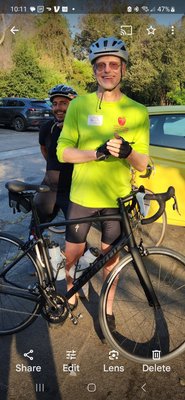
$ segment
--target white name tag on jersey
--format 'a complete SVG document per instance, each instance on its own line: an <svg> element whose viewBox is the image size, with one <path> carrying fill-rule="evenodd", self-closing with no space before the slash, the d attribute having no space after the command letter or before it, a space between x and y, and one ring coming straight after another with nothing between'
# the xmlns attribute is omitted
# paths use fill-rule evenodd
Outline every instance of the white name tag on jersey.
<svg viewBox="0 0 185 400"><path fill-rule="evenodd" d="M103 116L101 115L89 115L88 118L88 125L91 126L101 126L103 123Z"/></svg>

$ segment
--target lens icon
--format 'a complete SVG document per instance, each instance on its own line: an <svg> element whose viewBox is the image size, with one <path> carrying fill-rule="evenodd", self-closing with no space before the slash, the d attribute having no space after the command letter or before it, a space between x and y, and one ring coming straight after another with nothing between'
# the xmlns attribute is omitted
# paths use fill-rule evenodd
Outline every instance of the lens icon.
<svg viewBox="0 0 185 400"><path fill-rule="evenodd" d="M89 383L87 386L88 393L89 392L91 392L92 393L96 391L96 384L94 383Z"/></svg>

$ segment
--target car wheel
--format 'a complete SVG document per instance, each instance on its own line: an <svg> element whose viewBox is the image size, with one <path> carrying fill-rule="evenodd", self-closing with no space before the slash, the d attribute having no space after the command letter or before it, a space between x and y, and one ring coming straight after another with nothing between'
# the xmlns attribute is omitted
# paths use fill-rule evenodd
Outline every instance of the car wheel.
<svg viewBox="0 0 185 400"><path fill-rule="evenodd" d="M16 117L13 122L13 126L15 130L21 132L25 130L26 129L26 125L24 119L21 117Z"/></svg>

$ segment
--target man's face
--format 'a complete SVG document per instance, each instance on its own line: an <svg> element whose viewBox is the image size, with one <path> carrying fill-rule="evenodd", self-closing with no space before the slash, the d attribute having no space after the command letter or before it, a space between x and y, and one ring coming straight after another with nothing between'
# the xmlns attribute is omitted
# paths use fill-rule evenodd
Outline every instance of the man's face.
<svg viewBox="0 0 185 400"><path fill-rule="evenodd" d="M95 76L97 80L98 84L106 90L110 90L114 88L120 81L125 72L126 68L126 66L124 62L118 57L114 56L101 56L95 61L94 68L93 66Z"/></svg>
<svg viewBox="0 0 185 400"><path fill-rule="evenodd" d="M63 122L65 117L66 112L69 105L70 101L68 98L60 96L57 96L53 98L52 105L52 109L55 117L59 122Z"/></svg>

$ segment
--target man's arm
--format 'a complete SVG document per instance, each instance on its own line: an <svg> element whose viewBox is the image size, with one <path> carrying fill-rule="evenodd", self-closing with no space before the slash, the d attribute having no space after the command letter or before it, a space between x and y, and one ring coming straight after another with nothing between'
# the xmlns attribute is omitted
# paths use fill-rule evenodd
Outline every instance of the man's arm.
<svg viewBox="0 0 185 400"><path fill-rule="evenodd" d="M64 149L63 154L63 160L64 162L73 163L83 163L96 160L96 150L81 150L74 148L69 147L69 148Z"/></svg>
<svg viewBox="0 0 185 400"><path fill-rule="evenodd" d="M40 145L40 149L43 156L46 161L47 161L47 149L45 145Z"/></svg>
<svg viewBox="0 0 185 400"><path fill-rule="evenodd" d="M145 170L146 169L149 162L149 156L144 154L139 153L134 150L133 149L131 153L127 158L127 159L130 165L134 167L137 170L141 172Z"/></svg>
<svg viewBox="0 0 185 400"><path fill-rule="evenodd" d="M50 134L50 130L51 128L50 123L48 127L48 122L43 124L40 127L39 134L39 138L40 150L42 155L47 162L48 155L48 151L46 145L46 139L48 134L48 130Z"/></svg>
<svg viewBox="0 0 185 400"><path fill-rule="evenodd" d="M64 149L63 154L63 162L74 163L83 163L97 160L97 154L96 150L81 150L74 148L69 147L69 148ZM146 169L149 159L148 155L142 154L141 154L132 149L130 155L126 158L129 163L136 169L139 171L142 171ZM118 158L119 156L120 148L122 141L119 139L113 139L108 142L106 146L109 151L111 155Z"/></svg>

